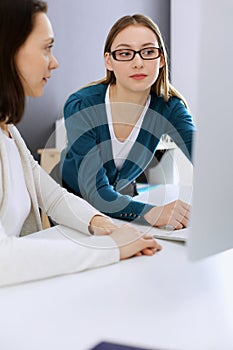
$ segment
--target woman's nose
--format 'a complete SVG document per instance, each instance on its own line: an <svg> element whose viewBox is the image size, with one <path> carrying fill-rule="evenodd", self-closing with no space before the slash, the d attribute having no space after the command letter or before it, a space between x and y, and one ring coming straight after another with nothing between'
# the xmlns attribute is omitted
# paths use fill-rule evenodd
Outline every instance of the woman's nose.
<svg viewBox="0 0 233 350"><path fill-rule="evenodd" d="M143 60L139 54L140 53L136 53L136 54L133 60L132 61L133 67L138 68L138 67L142 67L144 64Z"/></svg>
<svg viewBox="0 0 233 350"><path fill-rule="evenodd" d="M51 70L53 70L57 68L59 64L58 61L54 55L52 55L49 66L50 71Z"/></svg>

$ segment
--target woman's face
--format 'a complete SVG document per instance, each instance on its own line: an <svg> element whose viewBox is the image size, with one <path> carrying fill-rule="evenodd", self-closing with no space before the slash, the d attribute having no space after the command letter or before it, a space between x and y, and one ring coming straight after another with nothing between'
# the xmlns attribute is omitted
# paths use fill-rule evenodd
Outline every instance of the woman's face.
<svg viewBox="0 0 233 350"><path fill-rule="evenodd" d="M52 49L54 38L54 36L51 24L46 14L41 12L41 13L36 14L35 19L34 28L16 55L16 64L26 96L30 96L37 97L42 95L44 87L51 75L51 71L57 68L58 62L52 53Z"/></svg>
<svg viewBox="0 0 233 350"><path fill-rule="evenodd" d="M116 61L109 53L105 53L105 65L107 69L114 72L116 79L116 87L133 92L144 92L150 90L150 88L157 79L159 74L159 70L164 64L164 59L162 55L158 58L153 60L143 60L137 53L133 60L129 61ZM146 27L138 24L139 25L131 25L122 30L116 37L113 42L111 47L111 51L119 49L132 49L136 51L149 47L159 47L157 38L153 31Z"/></svg>

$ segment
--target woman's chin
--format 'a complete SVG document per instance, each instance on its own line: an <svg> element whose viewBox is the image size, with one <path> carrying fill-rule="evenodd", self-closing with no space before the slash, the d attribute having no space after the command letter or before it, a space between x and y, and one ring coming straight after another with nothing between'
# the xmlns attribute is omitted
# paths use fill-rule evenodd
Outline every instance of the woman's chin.
<svg viewBox="0 0 233 350"><path fill-rule="evenodd" d="M26 93L26 96L36 98L42 96L44 91L43 90L42 88L41 90L35 91L31 91Z"/></svg>

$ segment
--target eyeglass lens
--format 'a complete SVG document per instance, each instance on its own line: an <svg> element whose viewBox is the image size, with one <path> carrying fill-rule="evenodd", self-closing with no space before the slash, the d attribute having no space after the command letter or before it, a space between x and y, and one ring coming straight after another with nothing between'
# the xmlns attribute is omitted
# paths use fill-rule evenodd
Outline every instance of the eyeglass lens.
<svg viewBox="0 0 233 350"><path fill-rule="evenodd" d="M149 60L158 58L160 55L160 48L150 47L149 48L145 48L138 51L137 51L130 49L122 49L116 50L112 52L111 53L114 59L120 61L129 61L135 58L136 53L139 53L140 57L145 60Z"/></svg>

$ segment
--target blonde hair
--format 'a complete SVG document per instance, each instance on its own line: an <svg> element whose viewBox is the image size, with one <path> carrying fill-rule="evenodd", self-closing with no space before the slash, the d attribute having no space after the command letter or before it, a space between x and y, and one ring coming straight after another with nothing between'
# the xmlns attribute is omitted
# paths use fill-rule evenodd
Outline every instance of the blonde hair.
<svg viewBox="0 0 233 350"><path fill-rule="evenodd" d="M139 24L148 28L153 31L157 38L159 46L161 50L161 54L164 59L164 65L160 69L158 77L155 83L151 86L151 90L154 91L157 96L163 96L165 101L167 102L171 96L175 96L181 100L188 109L187 103L185 99L172 85L169 80L168 73L168 61L167 54L164 42L160 31L157 25L148 17L144 15L140 14L135 14L131 16L127 15L122 17L112 26L106 39L104 50L104 54L111 52L111 47L114 40L119 33L128 26L137 25ZM116 78L114 72L107 69L105 78L98 81L92 83L87 85L93 85L98 83L109 84L116 84Z"/></svg>

